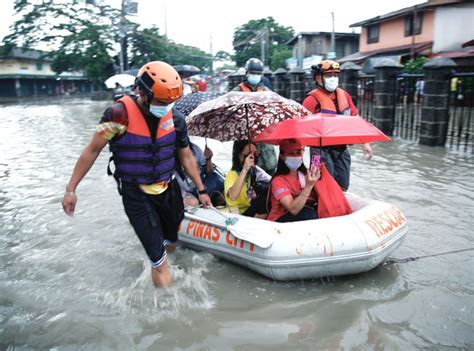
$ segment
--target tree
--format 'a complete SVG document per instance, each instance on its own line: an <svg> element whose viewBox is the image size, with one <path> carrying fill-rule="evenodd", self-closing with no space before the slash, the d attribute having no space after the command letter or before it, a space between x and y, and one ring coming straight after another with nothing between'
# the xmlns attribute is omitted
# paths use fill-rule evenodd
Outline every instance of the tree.
<svg viewBox="0 0 474 351"><path fill-rule="evenodd" d="M214 60L219 61L229 61L233 58L232 57L228 52L224 51L220 50L222 51L218 51L214 56Z"/></svg>
<svg viewBox="0 0 474 351"><path fill-rule="evenodd" d="M426 57L423 56L419 56L414 59L411 59L405 63L403 70L403 72L408 73L422 73L423 69L423 66L427 61Z"/></svg>
<svg viewBox="0 0 474 351"><path fill-rule="evenodd" d="M285 27L278 24L272 17L268 17L257 20L251 20L245 24L237 28L234 33L233 44L235 52L234 59L236 62L237 66L244 66L246 61L251 57L261 58L262 50L262 41L264 45L264 54L266 61L264 64L268 64L268 58L272 57L274 50L283 45L294 36L294 29L291 27Z"/></svg>
<svg viewBox="0 0 474 351"><path fill-rule="evenodd" d="M11 26L10 33L5 39L5 52L15 46L27 49L40 49L46 45L49 51L47 55L53 59L52 68L56 73L78 71L83 71L90 79L102 82L108 77L114 74L114 60L116 68L119 63L116 59L119 48L119 44L127 35L129 46L125 53L130 55L130 61L126 57L125 67L130 63L136 68L140 67L147 62L154 60L163 60L173 65L178 64L191 64L203 69L209 67L213 57L197 48L174 43L158 33L159 29L155 27L139 29L137 24L130 21L122 15L121 10L90 0L71 0L67 2L27 0L15 0L15 11L20 19Z"/></svg>
<svg viewBox="0 0 474 351"><path fill-rule="evenodd" d="M130 63L131 67L135 67L138 68L148 62L158 60L166 61L167 60L169 44L165 36L161 36L159 33L159 29L155 27L134 31L130 36L130 47L129 47L131 55Z"/></svg>
<svg viewBox="0 0 474 351"><path fill-rule="evenodd" d="M285 60L292 57L292 52L289 48L282 46L279 47L276 47L273 51L271 58L270 57L271 61L270 67L273 71L279 68L286 68L286 64Z"/></svg>
<svg viewBox="0 0 474 351"><path fill-rule="evenodd" d="M210 67L212 60L212 56L199 49L195 47L177 44L171 41L167 51L166 59L167 57L167 62L173 65L184 64L190 64L195 66L203 70Z"/></svg>
<svg viewBox="0 0 474 351"><path fill-rule="evenodd" d="M67 3L49 2L40 2L28 0L15 0L14 10L21 18L10 27L11 32L3 41L9 46L17 46L27 48L40 48L47 45L49 50L48 55L53 58L52 69L58 72L83 70L91 80L102 81L113 72L111 53L119 35L121 29L119 25L120 11L109 6L98 6L86 4L76 0Z"/></svg>

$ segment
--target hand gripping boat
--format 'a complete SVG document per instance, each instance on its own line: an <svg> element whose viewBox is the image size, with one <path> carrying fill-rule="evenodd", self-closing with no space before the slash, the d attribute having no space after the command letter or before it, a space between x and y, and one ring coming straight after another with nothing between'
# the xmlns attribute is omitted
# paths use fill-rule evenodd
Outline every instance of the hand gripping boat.
<svg viewBox="0 0 474 351"><path fill-rule="evenodd" d="M387 203L366 199L350 194L345 194L354 212L345 216L288 223L279 223L227 213L221 213L214 209L195 208L187 212L178 232L179 239L183 246L198 250L203 250L248 268L269 278L282 281L351 274L369 271L379 265L395 250L400 246L407 233L406 219L399 209Z"/></svg>

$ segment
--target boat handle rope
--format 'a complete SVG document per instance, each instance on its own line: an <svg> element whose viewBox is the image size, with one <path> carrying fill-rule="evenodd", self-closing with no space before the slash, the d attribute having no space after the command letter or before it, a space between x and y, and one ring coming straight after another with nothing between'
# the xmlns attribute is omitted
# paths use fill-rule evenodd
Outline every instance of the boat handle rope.
<svg viewBox="0 0 474 351"><path fill-rule="evenodd" d="M440 256L450 254L474 250L474 248L466 248L468 249L463 249L450 251L446 252L432 254L428 255L411 257L401 259L393 258L389 258L382 263L382 265L387 265L397 263L405 263L418 260L419 259L430 257Z"/></svg>
<svg viewBox="0 0 474 351"><path fill-rule="evenodd" d="M207 208L222 216L225 220L226 229L227 229L229 225L234 225L238 222L238 218L236 217L232 217L225 214L220 211L215 207L211 205L211 206ZM204 206L201 204L194 206L187 206L186 209L189 213L194 214L195 210L199 208L201 208Z"/></svg>

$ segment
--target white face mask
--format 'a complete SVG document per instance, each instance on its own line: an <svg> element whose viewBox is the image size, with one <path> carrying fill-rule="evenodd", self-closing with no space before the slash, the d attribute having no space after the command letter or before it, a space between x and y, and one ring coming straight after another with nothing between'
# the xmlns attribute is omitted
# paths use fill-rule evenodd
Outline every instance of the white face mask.
<svg viewBox="0 0 474 351"><path fill-rule="evenodd" d="M158 118L162 118L164 116L173 108L174 104L175 103L173 103L166 105L162 106L154 105L150 105L149 110L149 112L153 115Z"/></svg>
<svg viewBox="0 0 474 351"><path fill-rule="evenodd" d="M256 85L260 83L262 76L258 74L248 74L247 77L248 82L252 85Z"/></svg>
<svg viewBox="0 0 474 351"><path fill-rule="evenodd" d="M299 156L287 156L285 160L285 163L287 167L291 170L296 170L302 165L303 161L303 157Z"/></svg>
<svg viewBox="0 0 474 351"><path fill-rule="evenodd" d="M324 88L328 91L332 92L335 91L338 86L339 78L337 77L331 77L329 78L324 78Z"/></svg>

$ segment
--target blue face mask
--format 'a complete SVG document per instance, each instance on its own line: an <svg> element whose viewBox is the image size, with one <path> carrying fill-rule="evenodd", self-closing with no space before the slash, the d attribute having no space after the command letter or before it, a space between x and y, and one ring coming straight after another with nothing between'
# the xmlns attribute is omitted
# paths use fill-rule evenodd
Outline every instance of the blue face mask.
<svg viewBox="0 0 474 351"><path fill-rule="evenodd" d="M291 170L296 170L302 165L303 161L303 157L299 156L287 156L285 160L285 163L287 167Z"/></svg>
<svg viewBox="0 0 474 351"><path fill-rule="evenodd" d="M252 85L258 85L261 81L261 75L255 74L249 74L247 77L247 81Z"/></svg>
<svg viewBox="0 0 474 351"><path fill-rule="evenodd" d="M175 103L170 103L172 104L164 105L165 106L150 105L149 110L149 112L157 118L161 118L164 116L173 108L174 104Z"/></svg>

